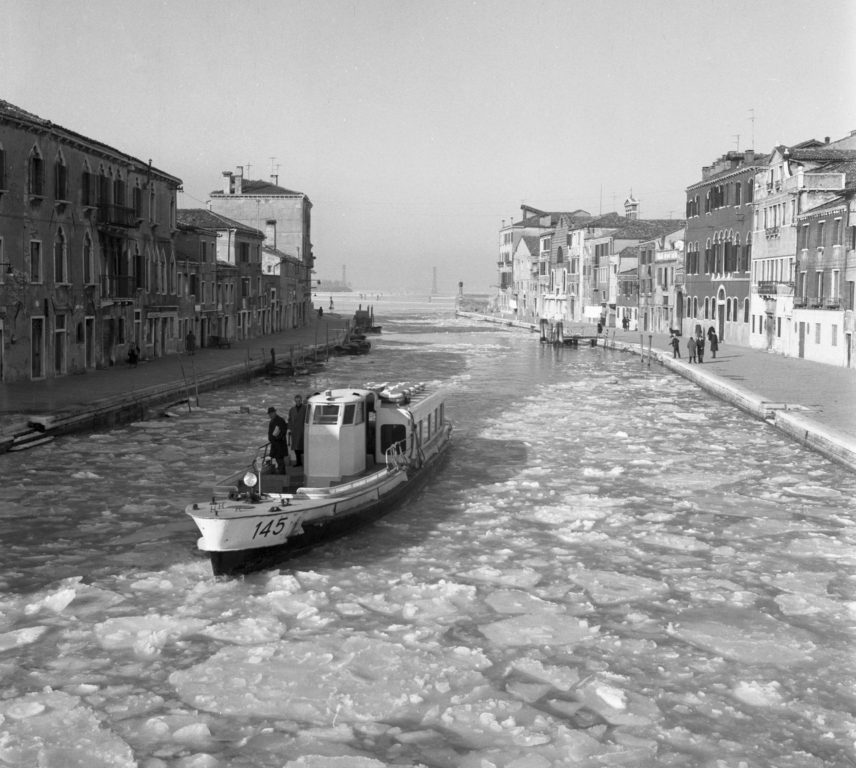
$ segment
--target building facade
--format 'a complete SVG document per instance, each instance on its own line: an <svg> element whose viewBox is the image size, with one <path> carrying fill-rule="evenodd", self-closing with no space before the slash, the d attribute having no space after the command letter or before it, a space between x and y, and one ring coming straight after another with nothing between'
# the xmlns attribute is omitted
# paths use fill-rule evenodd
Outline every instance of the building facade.
<svg viewBox="0 0 856 768"><path fill-rule="evenodd" d="M237 173L223 172L223 188L211 192L209 206L212 212L221 214L250 228L264 232L264 245L292 257L293 261L280 274L278 316L271 319L271 328L284 328L307 324L312 310L312 277L315 259L311 237L311 218L312 204L307 195L279 186L277 177L273 176L270 181L245 179L242 168L238 168ZM299 270L294 280L294 270Z"/></svg>
<svg viewBox="0 0 856 768"><path fill-rule="evenodd" d="M52 378L123 363L131 346L139 347L142 357L156 357L180 350L182 342L179 320L178 273L172 238L176 227L176 196L181 180L121 151L73 132L5 102L0 102L0 381Z"/></svg>
<svg viewBox="0 0 856 768"><path fill-rule="evenodd" d="M824 317L822 323L817 313L826 311L838 313L840 309L841 272L848 272L842 260L834 302L827 302L822 296L831 297L832 285L826 285L826 268L809 270L808 265L816 263L817 245L811 259L807 258L813 246L798 242L798 229L805 225L811 233L810 220L800 221L803 214L831 202L845 192L848 178L853 179L856 162L856 150L841 149L812 140L791 147L779 146L771 153L767 167L755 175L751 281L751 346L795 357L806 353L808 333L819 324L828 327L821 335L821 343L832 338L831 316ZM821 246L824 264L836 253L845 256L843 223L838 223L837 248ZM836 226L834 217L829 223L829 232L816 233L817 242L825 242ZM794 297L797 289L806 306L795 305ZM808 306L808 299L813 300L821 306ZM807 260L801 265L798 258L804 255ZM804 280L797 288L798 276Z"/></svg>
<svg viewBox="0 0 856 768"><path fill-rule="evenodd" d="M721 342L749 345L750 336L750 266L753 238L753 206L756 174L767 169L767 158L747 149L743 152L728 152L711 164L702 168L702 179L687 188L686 213L687 220L684 257L685 287L675 298L683 305L683 334L695 334L698 328L714 326Z"/></svg>

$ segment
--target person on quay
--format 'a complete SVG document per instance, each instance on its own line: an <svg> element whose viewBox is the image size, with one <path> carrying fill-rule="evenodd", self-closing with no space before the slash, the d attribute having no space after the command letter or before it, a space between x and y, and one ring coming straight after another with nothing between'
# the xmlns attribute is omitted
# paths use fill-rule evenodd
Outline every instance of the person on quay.
<svg viewBox="0 0 856 768"><path fill-rule="evenodd" d="M295 456L295 461L294 466L303 466L304 440L304 428L306 416L306 406L303 402L302 396L298 394L294 398L294 406L291 407L288 414L288 426L291 436L291 448L294 452Z"/></svg>
<svg viewBox="0 0 856 768"><path fill-rule="evenodd" d="M703 363L704 354L705 348L705 340L703 334L700 334L696 340L696 351L697 361L699 364Z"/></svg>
<svg viewBox="0 0 856 768"><path fill-rule="evenodd" d="M268 434L268 438L270 446L270 457L276 462L278 474L286 474L285 460L288 453L287 436L287 425L285 419L278 415L275 407L269 407L267 412L269 417Z"/></svg>
<svg viewBox="0 0 856 768"><path fill-rule="evenodd" d="M688 356L688 362L692 363L696 362L696 352L697 352L695 339L690 335L687 342Z"/></svg>
<svg viewBox="0 0 856 768"><path fill-rule="evenodd" d="M716 358L716 354L718 350L719 344L718 336L713 326L711 326L708 331L708 338L711 356L714 360Z"/></svg>
<svg viewBox="0 0 856 768"><path fill-rule="evenodd" d="M196 346L196 338L194 333L191 329L186 336L186 350L188 355L194 355Z"/></svg>
<svg viewBox="0 0 856 768"><path fill-rule="evenodd" d="M680 358L680 341L678 336L672 333L670 341L673 351L673 358Z"/></svg>

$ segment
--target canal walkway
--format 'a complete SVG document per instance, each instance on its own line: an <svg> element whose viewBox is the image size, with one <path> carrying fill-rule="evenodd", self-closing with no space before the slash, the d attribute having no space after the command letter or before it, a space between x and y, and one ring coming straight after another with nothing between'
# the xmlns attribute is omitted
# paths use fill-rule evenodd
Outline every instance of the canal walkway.
<svg viewBox="0 0 856 768"><path fill-rule="evenodd" d="M566 338L574 333L595 336L599 346L643 355L643 363L664 366L720 398L767 422L807 446L856 471L856 370L843 368L775 354L759 349L721 343L716 358L712 358L708 347L702 364L690 364L687 359L686 337L681 337L680 359L674 359L668 334L609 329L598 338L594 326L578 326L566 328ZM460 316L533 331L536 327L493 316L459 312Z"/></svg>
<svg viewBox="0 0 856 768"><path fill-rule="evenodd" d="M141 361L134 367L122 361L111 367L58 378L0 384L0 451L23 447L66 433L104 427L144 418L151 408L190 399L195 400L200 393L265 374L275 365L281 370L289 364L306 365L327 358L328 352L344 341L352 325L352 319L330 313L314 318L307 326L252 339L235 341L228 347L198 347L193 355L182 353Z"/></svg>

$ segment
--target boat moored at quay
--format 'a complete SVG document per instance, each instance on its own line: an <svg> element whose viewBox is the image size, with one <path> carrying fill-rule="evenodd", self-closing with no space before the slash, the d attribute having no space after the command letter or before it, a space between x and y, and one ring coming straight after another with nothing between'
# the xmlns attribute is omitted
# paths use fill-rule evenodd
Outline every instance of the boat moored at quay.
<svg viewBox="0 0 856 768"><path fill-rule="evenodd" d="M307 399L303 466L287 466L285 475L278 473L267 444L261 447L245 466L215 485L211 502L190 504L185 510L200 530L197 548L209 554L214 575L238 575L274 566L299 552L347 532L386 513L425 482L449 446L453 426L445 415L445 392L419 384L369 384L362 388L330 389L313 395Z"/></svg>

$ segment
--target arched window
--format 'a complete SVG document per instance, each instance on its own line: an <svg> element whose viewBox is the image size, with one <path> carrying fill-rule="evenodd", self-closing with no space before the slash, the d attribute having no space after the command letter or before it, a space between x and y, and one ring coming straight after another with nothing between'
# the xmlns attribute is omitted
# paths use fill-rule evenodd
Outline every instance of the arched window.
<svg viewBox="0 0 856 768"><path fill-rule="evenodd" d="M88 160L84 161L81 179L81 204L84 206L94 206L96 203L96 197L95 178L91 170Z"/></svg>
<svg viewBox="0 0 856 768"><path fill-rule="evenodd" d="M60 227L57 232L54 242L54 280L56 284L69 283L68 274L66 244L66 239L62 227Z"/></svg>
<svg viewBox="0 0 856 768"><path fill-rule="evenodd" d="M40 151L36 145L31 150L28 162L28 191L30 196L40 197L44 197L44 163Z"/></svg>
<svg viewBox="0 0 856 768"><path fill-rule="evenodd" d="M82 255L82 273L83 283L87 285L95 283L95 273L93 257L92 238L88 232L84 235Z"/></svg>
<svg viewBox="0 0 856 768"><path fill-rule="evenodd" d="M54 196L57 201L65 201L69 199L68 190L67 167L61 152L58 152L54 165Z"/></svg>
<svg viewBox="0 0 856 768"><path fill-rule="evenodd" d="M744 299L744 303L743 322L748 324L749 320L749 316L750 316L749 312L750 306L749 299L748 297Z"/></svg>
<svg viewBox="0 0 856 768"><path fill-rule="evenodd" d="M693 297L693 308L692 317L697 318L698 316L698 297Z"/></svg>
<svg viewBox="0 0 856 768"><path fill-rule="evenodd" d="M709 297L705 297L704 302L704 319L709 319L710 315L710 301Z"/></svg>

